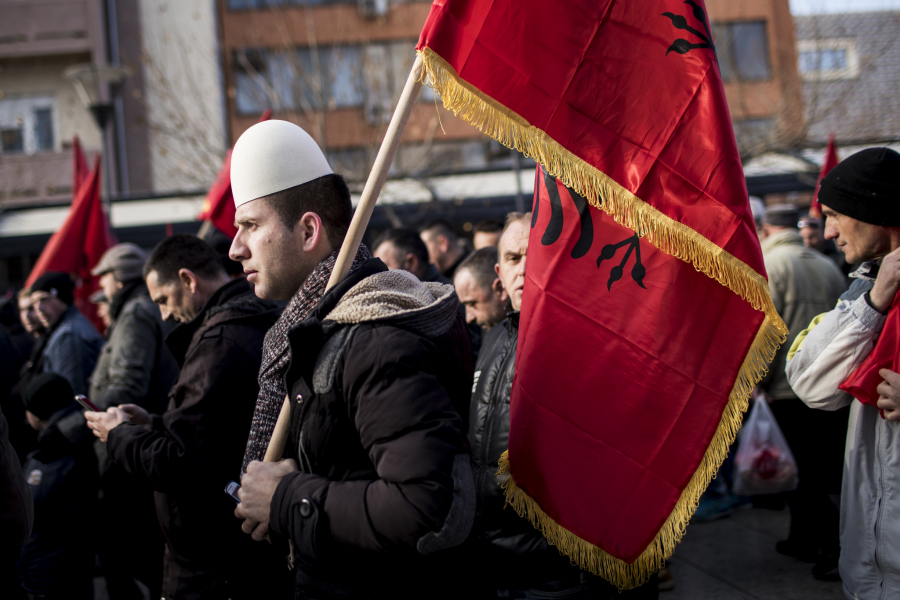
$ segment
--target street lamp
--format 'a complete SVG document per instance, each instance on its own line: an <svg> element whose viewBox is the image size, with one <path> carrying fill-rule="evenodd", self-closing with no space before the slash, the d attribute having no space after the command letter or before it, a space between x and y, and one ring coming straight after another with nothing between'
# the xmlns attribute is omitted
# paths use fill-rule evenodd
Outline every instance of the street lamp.
<svg viewBox="0 0 900 600"><path fill-rule="evenodd" d="M121 67L109 66L102 66L89 63L71 66L64 70L63 76L73 83L80 98L91 113L102 134L102 157L108 198L112 195L111 174L109 166L109 156L106 131L106 127L114 112L114 105L108 101L104 101L102 86L119 84L131 74L130 70Z"/></svg>

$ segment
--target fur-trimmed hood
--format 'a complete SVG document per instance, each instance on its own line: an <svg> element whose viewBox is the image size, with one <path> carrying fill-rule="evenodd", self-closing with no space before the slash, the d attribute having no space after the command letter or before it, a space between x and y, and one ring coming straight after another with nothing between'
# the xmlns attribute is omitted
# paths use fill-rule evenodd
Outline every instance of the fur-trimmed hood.
<svg viewBox="0 0 900 600"><path fill-rule="evenodd" d="M411 330L429 339L443 334L454 324L458 309L458 298L453 286L436 283L422 283L414 275L402 270L392 270L374 274L365 278L344 294L338 303L328 314L325 321L343 325L367 323L385 323Z"/></svg>

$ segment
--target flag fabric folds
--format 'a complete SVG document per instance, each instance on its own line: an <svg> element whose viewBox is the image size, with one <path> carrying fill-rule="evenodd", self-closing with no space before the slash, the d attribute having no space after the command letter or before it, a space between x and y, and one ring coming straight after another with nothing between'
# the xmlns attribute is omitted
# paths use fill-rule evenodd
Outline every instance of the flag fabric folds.
<svg viewBox="0 0 900 600"><path fill-rule="evenodd" d="M831 132L826 149L825 155L816 186L813 198L809 211L810 216L817 218L821 218L822 213L821 209L821 205L818 200L818 195L822 180L839 162L835 144L835 134Z"/></svg>
<svg viewBox="0 0 900 600"><path fill-rule="evenodd" d="M234 223L236 211L231 188L230 171L230 166L232 150L228 149L215 181L209 190L200 213L196 220L209 220L218 229L233 239L237 232ZM267 109L262 115L259 122L268 120L271 116L271 110Z"/></svg>
<svg viewBox="0 0 900 600"><path fill-rule="evenodd" d="M101 200L100 155L95 158L94 168L90 171L75 195L68 216L62 225L51 237L31 272L25 286L30 287L39 276L48 271L68 272L76 277L75 302L78 309L94 323L98 330L103 331L105 327L97 316L95 305L89 301L89 296L99 289L99 278L91 275L90 271L100 260L103 254L116 242L110 230L109 222Z"/></svg>
<svg viewBox="0 0 900 600"><path fill-rule="evenodd" d="M639 586L670 557L706 487L728 453L753 389L788 332L771 300L706 12L701 1L661 0L540 3L535 0L435 0L418 43L427 79L448 109L497 140L539 161L511 411L509 447L501 462L508 502L576 563L622 588Z"/></svg>

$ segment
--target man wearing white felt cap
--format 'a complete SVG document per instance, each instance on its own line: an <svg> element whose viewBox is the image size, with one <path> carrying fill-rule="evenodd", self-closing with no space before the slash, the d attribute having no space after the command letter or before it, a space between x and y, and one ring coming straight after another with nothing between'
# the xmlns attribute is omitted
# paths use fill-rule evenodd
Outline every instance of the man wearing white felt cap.
<svg viewBox="0 0 900 600"><path fill-rule="evenodd" d="M456 596L462 591L447 583L460 555L458 547L470 533L475 513L474 485L465 443L465 421L472 376L471 346L453 286L423 283L405 271L390 271L361 244L349 274L325 294L325 289L352 216L349 191L341 176L334 174L314 140L299 127L284 121L266 121L249 128L239 139L232 154L231 175L238 230L229 257L241 262L259 297L290 301L282 316L265 337L259 394L245 455L236 516L243 519L242 529L258 540L268 537L278 545L290 540L298 590L301 597L408 598ZM282 462L261 463L285 396L291 403L291 430ZM346 577L347 565L353 564L353 577Z"/></svg>

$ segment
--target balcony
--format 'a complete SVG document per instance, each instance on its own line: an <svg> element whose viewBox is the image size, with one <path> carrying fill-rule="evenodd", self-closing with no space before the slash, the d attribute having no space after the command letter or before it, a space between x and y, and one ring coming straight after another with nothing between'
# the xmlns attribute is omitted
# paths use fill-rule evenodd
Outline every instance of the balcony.
<svg viewBox="0 0 900 600"><path fill-rule="evenodd" d="M97 49L102 25L99 0L31 0L27 2L12 0L0 0L0 58L12 58L93 52Z"/></svg>

